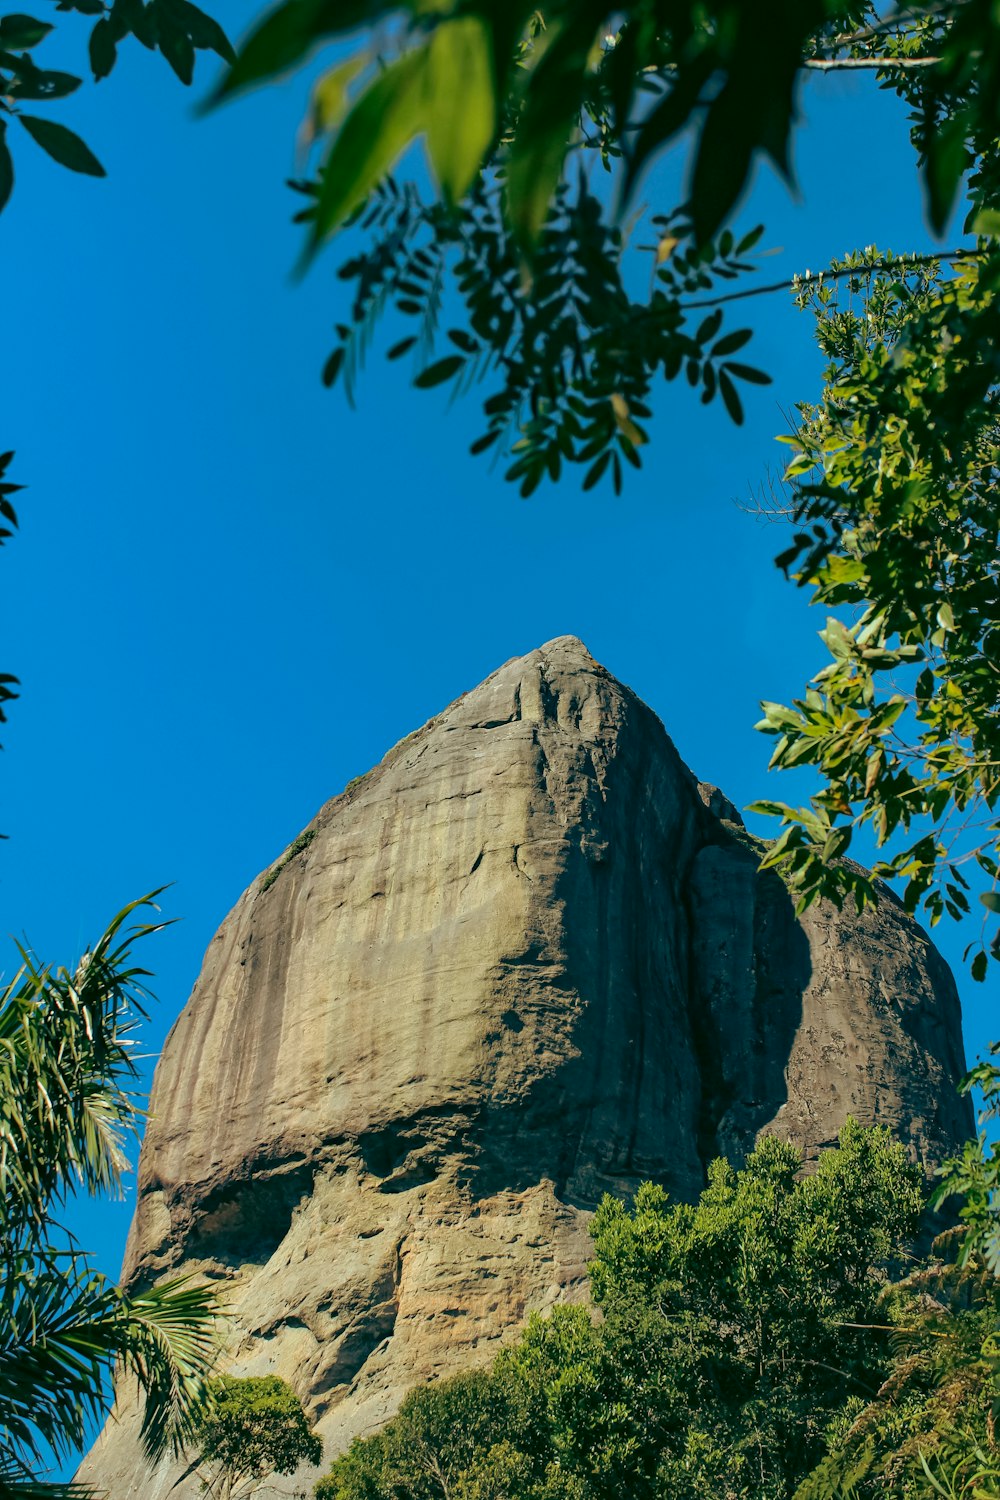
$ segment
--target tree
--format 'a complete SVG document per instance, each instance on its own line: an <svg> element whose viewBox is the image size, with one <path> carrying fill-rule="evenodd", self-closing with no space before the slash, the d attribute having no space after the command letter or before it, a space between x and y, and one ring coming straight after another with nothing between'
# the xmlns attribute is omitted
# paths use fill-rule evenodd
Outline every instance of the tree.
<svg viewBox="0 0 1000 1500"><path fill-rule="evenodd" d="M856 1500L899 1500L911 1496L989 1496L998 1493L1000 1462L996 1425L1000 1409L1000 1346L996 1340L1000 1285L978 1256L969 1254L968 1236L951 1230L936 1245L945 1257L919 1264L885 1294L882 1314L891 1354L891 1368L873 1401L853 1395L827 1431L828 1454L797 1490L793 1500L830 1500L830 1496L854 1496ZM961 1242L965 1258L954 1259L954 1240Z"/></svg>
<svg viewBox="0 0 1000 1500"><path fill-rule="evenodd" d="M870 1402L892 1367L884 1307L888 1272L916 1227L922 1199L915 1171L886 1133L849 1124L811 1176L802 1177L799 1153L775 1138L765 1138L739 1172L718 1161L697 1205L671 1204L659 1187L645 1185L631 1208L606 1198L595 1219L591 1287L600 1320L587 1307L565 1306L532 1318L519 1341L498 1357L491 1369L412 1392L395 1420L337 1460L315 1493L327 1500L557 1500L619 1500L701 1500L708 1494L723 1500L786 1500L826 1453L828 1429L855 1397Z"/></svg>
<svg viewBox="0 0 1000 1500"><path fill-rule="evenodd" d="M142 1114L135 1092L134 1032L143 1011L145 970L131 964L130 943L160 929L154 924L125 925L134 912L153 903L155 893L122 910L73 972L41 966L30 952L21 949L22 968L0 994L0 1386L0 1497L54 1500L87 1493L82 1487L44 1481L36 1476L49 1448L61 1459L83 1446L91 1422L106 1412L108 1380L117 1367L134 1378L145 1396L141 1433L147 1458L155 1459L190 1432L215 1351L214 1324L218 1310L212 1290L182 1277L133 1296L122 1292L91 1267L87 1255L60 1226L56 1217L75 1192L119 1191L128 1162L123 1146Z"/></svg>
<svg viewBox="0 0 1000 1500"><path fill-rule="evenodd" d="M202 1474L204 1491L220 1500L233 1500L256 1491L262 1480L273 1473L290 1475L303 1463L318 1464L322 1457L322 1442L310 1426L300 1400L286 1382L277 1376L241 1378L222 1376L210 1382L205 1405L195 1423L191 1444L198 1456L191 1467Z"/></svg>
<svg viewBox="0 0 1000 1500"><path fill-rule="evenodd" d="M763 861L780 869L805 906L820 895L870 901L875 888L856 865L841 861L857 828L868 827L880 848L894 839L897 851L875 865L874 876L902 880L905 906L925 909L931 922L970 913L971 882L978 877L981 937L969 945L974 978L985 978L988 952L1000 954L1000 926L990 920L1000 909L997 799L1000 794L1000 561L995 493L1000 443L994 298L1000 279L1000 252L983 248L944 274L939 266L854 257L839 287L815 282L801 294L816 315L818 340L829 360L821 401L802 405L787 476L796 536L778 560L820 604L836 610L821 635L828 659L793 706L766 703L760 728L778 738L771 764L779 769L812 764L823 782L807 809L765 800L755 810L779 816L787 827Z"/></svg>

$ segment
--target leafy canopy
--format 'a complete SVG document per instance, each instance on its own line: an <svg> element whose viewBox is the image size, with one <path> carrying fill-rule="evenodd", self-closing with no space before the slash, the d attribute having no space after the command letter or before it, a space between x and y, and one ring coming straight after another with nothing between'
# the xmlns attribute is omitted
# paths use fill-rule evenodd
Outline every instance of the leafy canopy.
<svg viewBox="0 0 1000 1500"><path fill-rule="evenodd" d="M325 1500L463 1500L613 1500L685 1500L788 1497L826 1453L828 1426L850 1399L872 1400L892 1364L885 1326L886 1272L916 1228L922 1200L916 1172L885 1132L847 1124L838 1147L823 1154L813 1175L801 1177L801 1158L790 1145L766 1137L739 1172L718 1161L697 1205L672 1204L657 1186L643 1186L632 1209L606 1198L595 1219L591 1286L600 1321L586 1307L558 1306L549 1318L533 1317L518 1343L500 1355L491 1369L411 1392L397 1418L336 1461L315 1492Z"/></svg>
<svg viewBox="0 0 1000 1500"><path fill-rule="evenodd" d="M763 862L781 870L804 906L821 896L856 899L859 908L876 893L859 867L841 860L859 827L895 849L875 865L874 876L901 881L907 910L925 909L933 926L946 912L956 919L976 909L982 918L980 939L969 944L974 978L986 977L988 949L1000 954L1000 907L997 799L1000 794L1000 579L996 490L1000 453L996 295L1000 280L1000 252L986 248L950 268L860 255L847 264L850 274L836 289L817 280L801 296L815 313L818 339L828 361L820 402L801 405L787 477L796 534L778 562L831 613L821 637L829 658L792 706L766 702L760 728L777 738L771 766L781 769L811 764L821 772L823 784L806 809L770 800L753 805L787 825Z"/></svg>
<svg viewBox="0 0 1000 1500"><path fill-rule="evenodd" d="M734 235L727 227L759 155L767 156L787 176L800 81L811 69L866 68L913 103L913 138L922 157L932 220L943 226L977 142L993 139L1000 64L989 7L974 0L891 9L821 0L760 7L741 0L646 0L620 7L555 0L542 8L499 0L443 0L440 4L285 0L252 32L217 92L220 99L290 71L323 45L362 38L315 86L304 133L320 159L316 177L303 183L310 252L355 218L371 239L341 270L355 286L350 321L340 322L324 379L344 379L350 396L375 323L390 308L416 321L413 334L394 343L390 358L414 353L416 386L489 384L485 429L472 451L510 452L507 475L525 495L578 462L587 488L608 476L620 491L624 465L640 466L654 382L684 375L706 403L719 396L733 421L743 420L741 383L766 384L768 375L736 356L751 338L748 328L721 329L723 296L705 297L717 284L753 270L747 254L760 231ZM687 201L652 216L643 243L634 243L629 215L644 172L669 146L691 145ZM423 140L437 192L429 201L393 171L416 140ZM447 329L445 353L437 345L443 294L449 284L458 293L465 324ZM980 162L977 203L988 203L995 173ZM610 175L608 190L595 186L591 168L599 161Z"/></svg>

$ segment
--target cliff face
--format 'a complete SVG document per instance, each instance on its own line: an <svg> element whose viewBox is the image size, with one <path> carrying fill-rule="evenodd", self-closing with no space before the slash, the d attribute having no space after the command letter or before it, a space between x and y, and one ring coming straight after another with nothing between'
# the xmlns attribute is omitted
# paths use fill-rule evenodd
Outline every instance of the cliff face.
<svg viewBox="0 0 1000 1500"><path fill-rule="evenodd" d="M964 1067L956 989L943 960L890 894L861 916L818 905L798 921L779 879L757 873L754 845L727 799L686 770L656 716L567 636L506 665L394 749L380 765L323 808L301 838L243 896L212 942L192 997L169 1037L157 1072L124 1275L135 1284L184 1266L224 1280L233 1316L227 1363L237 1374L280 1373L294 1384L318 1420L328 1456L390 1415L410 1384L485 1359L526 1313L581 1292L589 1213L604 1191L625 1194L652 1177L680 1196L695 1196L712 1155L743 1156L761 1130L774 1129L815 1154L848 1116L889 1125L928 1168L969 1131L971 1120L953 1088ZM165 1496L180 1470L141 1471L127 1398L80 1474L118 1499ZM198 1481L184 1481L173 1494L194 1497Z"/></svg>

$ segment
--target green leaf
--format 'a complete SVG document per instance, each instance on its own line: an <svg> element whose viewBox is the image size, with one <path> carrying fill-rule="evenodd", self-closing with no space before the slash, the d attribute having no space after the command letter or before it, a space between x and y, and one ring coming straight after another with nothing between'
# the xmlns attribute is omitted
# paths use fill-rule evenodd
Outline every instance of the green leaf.
<svg viewBox="0 0 1000 1500"><path fill-rule="evenodd" d="M193 80L195 61L195 48L187 32L175 19L166 5L156 3L156 12L159 50L181 82L189 86Z"/></svg>
<svg viewBox="0 0 1000 1500"><path fill-rule="evenodd" d="M741 256L754 247L758 242L762 236L764 231L764 225L760 224L746 234L738 243L736 247L736 255Z"/></svg>
<svg viewBox="0 0 1000 1500"><path fill-rule="evenodd" d="M727 374L725 368L720 368L718 374L719 390L728 413L736 425L742 425L744 418L744 413L742 403L736 388Z"/></svg>
<svg viewBox="0 0 1000 1500"><path fill-rule="evenodd" d="M706 52L689 64L673 81L670 90L645 118L628 156L623 193L623 204L628 204L644 166L653 155L686 125L698 105L702 90L713 70L712 58Z"/></svg>
<svg viewBox="0 0 1000 1500"><path fill-rule="evenodd" d="M936 234L943 234L969 159L966 144L969 126L966 110L960 110L940 127L932 118L927 120L927 144L925 148L924 159L929 218Z"/></svg>
<svg viewBox="0 0 1000 1500"><path fill-rule="evenodd" d="M14 180L13 164L6 138L6 122L0 120L0 212L5 207L13 190Z"/></svg>
<svg viewBox="0 0 1000 1500"><path fill-rule="evenodd" d="M1000 913L1000 893L992 891L979 893L979 901L991 912L996 913Z"/></svg>
<svg viewBox="0 0 1000 1500"><path fill-rule="evenodd" d="M978 210L970 226L970 232L975 235L996 237L1000 236L1000 210L986 208Z"/></svg>
<svg viewBox="0 0 1000 1500"><path fill-rule="evenodd" d="M63 125L41 118L21 114L16 117L35 141L52 159L71 170L87 175L103 177L106 171L80 137Z"/></svg>
<svg viewBox="0 0 1000 1500"><path fill-rule="evenodd" d="M428 49L426 45L408 52L387 67L354 104L335 139L323 167L313 223L312 243L313 249L344 222L353 210L365 202L372 189L386 174L424 124L425 88Z"/></svg>
<svg viewBox="0 0 1000 1500"><path fill-rule="evenodd" d="M710 107L700 137L691 182L692 213L696 242L700 246L710 241L733 209L746 184L754 151L754 122L747 118L746 100L730 79L717 94Z"/></svg>
<svg viewBox="0 0 1000 1500"><path fill-rule="evenodd" d="M338 378L346 353L345 347L341 345L334 349L325 363L322 374L322 383L328 388L332 387Z"/></svg>
<svg viewBox="0 0 1000 1500"><path fill-rule="evenodd" d="M364 55L356 54L324 73L317 81L313 88L310 121L312 137L327 133L336 127L344 117L349 106L349 87L367 63Z"/></svg>
<svg viewBox="0 0 1000 1500"><path fill-rule="evenodd" d="M418 341L417 336L410 336L394 344L387 352L387 359L391 361L399 358L406 354Z"/></svg>
<svg viewBox="0 0 1000 1500"><path fill-rule="evenodd" d="M767 385L772 383L772 377L759 369L737 362L728 361L725 368L730 374L750 383L760 385Z"/></svg>
<svg viewBox="0 0 1000 1500"><path fill-rule="evenodd" d="M752 339L752 329L742 329L726 335L717 342L710 352L712 358L721 358L736 352Z"/></svg>
<svg viewBox="0 0 1000 1500"><path fill-rule="evenodd" d="M20 99L52 99L65 97L76 91L80 86L82 81L79 77L59 71L31 69L20 71L16 80L9 89L10 96Z"/></svg>
<svg viewBox="0 0 1000 1500"><path fill-rule="evenodd" d="M236 55L228 36L221 25L189 0L165 0L165 8L174 13L182 24L195 48L214 52L230 64L235 63Z"/></svg>
<svg viewBox="0 0 1000 1500"><path fill-rule="evenodd" d="M607 449L599 455L588 471L583 481L582 489L588 491L598 483L606 470L611 460L611 451Z"/></svg>
<svg viewBox="0 0 1000 1500"><path fill-rule="evenodd" d="M94 27L89 40L89 58L95 80L99 80L109 75L113 68L117 59L116 29L113 24L107 17L103 17Z"/></svg>
<svg viewBox="0 0 1000 1500"><path fill-rule="evenodd" d="M383 6L371 0L337 0L336 5L327 0L289 0L267 16L241 48L231 69L220 84L210 103L216 103L258 83L285 74L304 61L315 47L329 38L355 30L372 22L381 14Z"/></svg>
<svg viewBox="0 0 1000 1500"><path fill-rule="evenodd" d="M831 830L824 843L822 854L823 862L829 862L842 855L850 844L852 829L842 826Z"/></svg>
<svg viewBox="0 0 1000 1500"><path fill-rule="evenodd" d="M787 804L769 800L758 800L748 805L745 811L762 815L783 817L791 811Z"/></svg>
<svg viewBox="0 0 1000 1500"><path fill-rule="evenodd" d="M52 24L41 22L24 14L13 14L0 17L0 47L7 50L18 51L27 50L39 44L53 29Z"/></svg>
<svg viewBox="0 0 1000 1500"><path fill-rule="evenodd" d="M427 389L447 381L465 365L465 357L461 355L449 355L437 361L420 372L414 379L414 386L423 389Z"/></svg>
<svg viewBox="0 0 1000 1500"><path fill-rule="evenodd" d="M490 31L481 16L467 16L441 23L434 32L429 46L426 75L426 122L428 156L443 197L452 204L462 198L474 180L494 138L497 124Z"/></svg>
<svg viewBox="0 0 1000 1500"><path fill-rule="evenodd" d="M983 982L986 978L988 970L988 955L984 949L980 949L976 954L971 965L971 974L973 979L978 982Z"/></svg>
<svg viewBox="0 0 1000 1500"><path fill-rule="evenodd" d="M567 18L553 25L542 57L529 76L525 98L510 151L507 169L507 211L514 229L523 246L530 251L537 242L562 175L567 151L578 127L590 54L598 22L591 5L582 5Z"/></svg>

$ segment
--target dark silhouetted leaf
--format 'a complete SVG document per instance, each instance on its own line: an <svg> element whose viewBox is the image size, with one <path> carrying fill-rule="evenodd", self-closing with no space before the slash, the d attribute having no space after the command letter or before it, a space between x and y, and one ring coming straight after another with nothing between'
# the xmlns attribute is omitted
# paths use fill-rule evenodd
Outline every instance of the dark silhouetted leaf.
<svg viewBox="0 0 1000 1500"><path fill-rule="evenodd" d="M736 388L723 367L718 373L719 390L728 413L736 425L742 425L744 418L744 413L742 403Z"/></svg>
<svg viewBox="0 0 1000 1500"><path fill-rule="evenodd" d="M623 193L623 201L627 203L648 160L686 125L698 103L702 91L713 69L712 59L706 54L693 61L674 81L669 91L647 116L636 136L632 150L628 154Z"/></svg>
<svg viewBox="0 0 1000 1500"><path fill-rule="evenodd" d="M765 372L753 367L737 362L727 361L725 368L729 373L749 383L761 385L767 385L772 383L772 377Z"/></svg>
<svg viewBox="0 0 1000 1500"><path fill-rule="evenodd" d="M343 346L338 346L329 356L324 366L322 374L322 383L328 388L333 386L336 381L344 361L346 351Z"/></svg>
<svg viewBox="0 0 1000 1500"><path fill-rule="evenodd" d="M465 365L465 358L461 355L449 355L437 361L420 372L414 379L414 385L419 388L426 389L445 382L458 372Z"/></svg>
<svg viewBox="0 0 1000 1500"><path fill-rule="evenodd" d="M722 358L736 352L752 339L752 330L744 329L727 334L717 342L711 350L712 358Z"/></svg>
<svg viewBox="0 0 1000 1500"><path fill-rule="evenodd" d="M102 177L106 175L105 170L80 137L66 127L53 121L21 114L17 118L40 147L58 163L74 171L87 175Z"/></svg>
<svg viewBox="0 0 1000 1500"><path fill-rule="evenodd" d="M39 44L53 29L52 25L22 14L13 14L0 17L0 47L14 51L28 50Z"/></svg>
<svg viewBox="0 0 1000 1500"><path fill-rule="evenodd" d="M214 52L231 64L235 62L236 54L222 26L189 0L166 0L167 8L177 16L195 48Z"/></svg>
<svg viewBox="0 0 1000 1500"><path fill-rule="evenodd" d="M331 37L352 31L376 18L383 8L370 0L338 0L334 5L328 0L289 0L272 11L250 36L237 55L236 61L216 91L215 102L261 82L282 75L304 61L315 46Z"/></svg>
<svg viewBox="0 0 1000 1500"><path fill-rule="evenodd" d="M31 68L20 71L16 80L9 90L10 96L20 99L52 99L65 97L76 91L81 85L81 78L64 72Z"/></svg>
<svg viewBox="0 0 1000 1500"><path fill-rule="evenodd" d="M969 159L966 143L968 124L965 111L961 111L943 125L930 127L925 153L925 180L927 192L928 215L935 233L939 235L944 232L956 198L961 180Z"/></svg>
<svg viewBox="0 0 1000 1500"><path fill-rule="evenodd" d="M10 197L14 183L14 177L13 164L6 138L6 122L0 121L0 212L5 207ZM4 456L4 461L0 468L5 468L13 456L12 452Z"/></svg>
<svg viewBox="0 0 1000 1500"><path fill-rule="evenodd" d="M89 55L91 67L96 80L107 77L114 67L117 57L116 34L113 24L105 17L98 21L92 31L89 43Z"/></svg>
<svg viewBox="0 0 1000 1500"><path fill-rule="evenodd" d="M181 28L163 6L158 6L158 45L161 53L182 83L189 86L193 80L195 60L195 50L192 42L186 31Z"/></svg>
<svg viewBox="0 0 1000 1500"><path fill-rule="evenodd" d="M593 488L599 481L608 467L611 460L611 451L607 450L599 456L591 466L584 478L582 488L587 491Z"/></svg>
<svg viewBox="0 0 1000 1500"><path fill-rule="evenodd" d="M387 353L387 357L390 361L395 360L403 356L416 345L418 341L416 336L410 336L398 342L389 349Z"/></svg>

